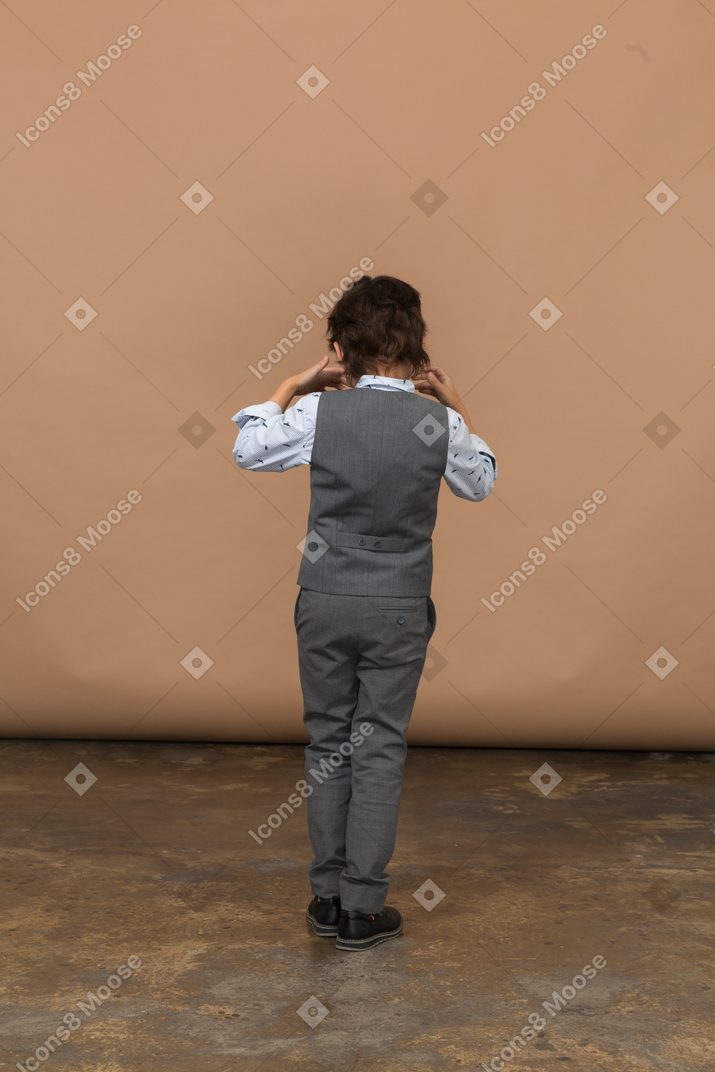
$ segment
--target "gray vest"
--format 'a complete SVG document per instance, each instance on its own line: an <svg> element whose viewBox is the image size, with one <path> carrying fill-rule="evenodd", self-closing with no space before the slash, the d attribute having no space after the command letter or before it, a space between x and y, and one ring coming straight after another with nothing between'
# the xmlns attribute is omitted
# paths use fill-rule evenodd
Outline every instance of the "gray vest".
<svg viewBox="0 0 715 1072"><path fill-rule="evenodd" d="M372 388L323 392L319 400L311 466L311 501L306 538L297 583L304 588L335 594L370 596L430 596L432 573L432 534L436 519L440 482L446 468L449 437L447 411L438 401L410 392Z"/></svg>

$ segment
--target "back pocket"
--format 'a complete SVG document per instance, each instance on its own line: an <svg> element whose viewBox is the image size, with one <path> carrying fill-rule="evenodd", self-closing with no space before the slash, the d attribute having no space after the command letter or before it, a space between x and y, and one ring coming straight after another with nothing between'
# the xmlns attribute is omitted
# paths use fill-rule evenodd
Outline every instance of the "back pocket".
<svg viewBox="0 0 715 1072"><path fill-rule="evenodd" d="M423 609L420 605L415 607L380 607L376 608L379 613L397 613L405 615L407 614L418 613Z"/></svg>

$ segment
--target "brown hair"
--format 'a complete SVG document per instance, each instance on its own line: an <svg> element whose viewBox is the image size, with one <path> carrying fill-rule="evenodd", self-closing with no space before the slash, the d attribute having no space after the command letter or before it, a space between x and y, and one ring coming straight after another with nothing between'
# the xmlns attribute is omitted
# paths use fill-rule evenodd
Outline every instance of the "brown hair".
<svg viewBox="0 0 715 1072"><path fill-rule="evenodd" d="M366 274L345 291L333 308L327 319L327 339L331 346L337 342L343 352L343 367L348 381L356 383L362 374L376 372L375 361L391 366L404 362L410 363L412 376L432 362L422 345L427 326L421 314L420 294L409 284L394 277L383 275L372 278Z"/></svg>

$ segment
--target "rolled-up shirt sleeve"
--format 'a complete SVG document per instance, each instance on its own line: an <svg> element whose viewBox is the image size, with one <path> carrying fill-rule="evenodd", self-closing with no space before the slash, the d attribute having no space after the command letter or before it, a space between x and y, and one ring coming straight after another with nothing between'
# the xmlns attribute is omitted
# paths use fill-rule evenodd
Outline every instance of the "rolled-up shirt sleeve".
<svg viewBox="0 0 715 1072"><path fill-rule="evenodd" d="M237 465L245 470L280 472L310 462L315 428L315 414L319 392L302 397L283 412L278 404L271 401L242 408L232 419L238 425L239 431L232 453Z"/></svg>
<svg viewBox="0 0 715 1072"><path fill-rule="evenodd" d="M497 476L497 464L495 456L488 446L478 435L469 432L462 416L447 406L449 419L449 440L445 479L450 489L456 496L472 501L480 501L486 498L492 490L494 481Z"/></svg>

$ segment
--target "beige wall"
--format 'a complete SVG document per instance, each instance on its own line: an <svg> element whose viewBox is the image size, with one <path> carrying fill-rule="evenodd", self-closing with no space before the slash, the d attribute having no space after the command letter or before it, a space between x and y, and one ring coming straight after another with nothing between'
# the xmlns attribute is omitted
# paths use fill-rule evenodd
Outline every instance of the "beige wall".
<svg viewBox="0 0 715 1072"><path fill-rule="evenodd" d="M359 4L162 0L147 10L125 3L0 7L4 50L0 166L5 339L0 398L3 529L0 732L4 735L303 741L293 619L299 551L308 511L309 469L277 475L243 473L231 459L237 409L269 397L281 379L322 357L324 325L308 306L365 257L422 291L430 354L456 379L476 427L498 456L500 474L492 497L474 506L443 490L434 542L437 627L410 729L411 743L634 748L715 748L713 529L715 502L713 291L715 260L713 77L715 5L627 0L623 3L369 2ZM316 323L260 383L251 371L303 313ZM600 489L606 498L553 552L541 541ZM77 541L134 489L142 498L88 551ZM546 557L495 611L487 603L534 549ZM27 611L19 604L71 548L71 570ZM39 135L35 123L71 82L82 91ZM540 98L497 143L501 121L526 96ZM180 663L197 646L213 664L197 680ZM322 73L313 98L297 82L312 64ZM558 310L549 325L533 311L546 297ZM198 182L213 200L197 202L180 198ZM73 321L67 314L81 297L95 311ZM573 47L560 82L544 77ZM589 49L578 44L598 24L607 32ZM76 74L103 55L88 86ZM142 33L110 48L135 23Z"/></svg>

